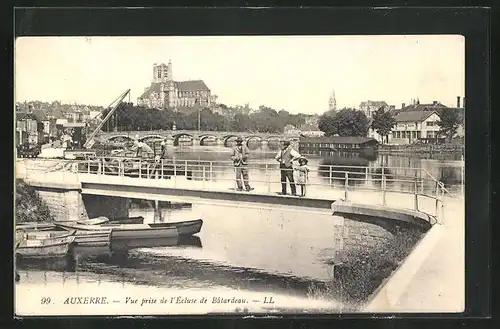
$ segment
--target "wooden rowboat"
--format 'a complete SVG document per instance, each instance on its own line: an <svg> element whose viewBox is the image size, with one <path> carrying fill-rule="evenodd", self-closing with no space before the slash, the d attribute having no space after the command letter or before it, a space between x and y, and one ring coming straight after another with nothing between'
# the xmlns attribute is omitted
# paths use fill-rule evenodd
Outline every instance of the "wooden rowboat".
<svg viewBox="0 0 500 329"><path fill-rule="evenodd" d="M26 222L28 223L24 223L18 224L16 226L16 231L19 230L53 230L56 226L52 223L44 223L30 222Z"/></svg>
<svg viewBox="0 0 500 329"><path fill-rule="evenodd" d="M152 226L152 224L129 224L107 225L80 225L82 224L57 223L56 226L68 230L77 230L77 234L84 235L82 234L91 235L94 233L105 233L114 232L113 237L142 238L172 237L177 235L177 231L175 226L171 227L166 227L165 225L159 226Z"/></svg>
<svg viewBox="0 0 500 329"><path fill-rule="evenodd" d="M131 217L117 218L110 220L102 225L108 225L108 224L112 225L121 224L143 224L144 222L144 217L140 216L135 216L137 217Z"/></svg>
<svg viewBox="0 0 500 329"><path fill-rule="evenodd" d="M187 221L164 223L165 227L176 227L180 236L188 236L196 234L200 232L203 224L203 220L202 219L199 219L195 220ZM156 224L149 224L152 225L158 225Z"/></svg>
<svg viewBox="0 0 500 329"><path fill-rule="evenodd" d="M110 231L85 231L77 230L77 233L75 235L75 245L83 247L105 247L110 245Z"/></svg>
<svg viewBox="0 0 500 329"><path fill-rule="evenodd" d="M106 217L102 216L100 217L94 218L86 220L70 221L58 221L46 223L29 222L17 224L16 226L16 230L53 230L57 228L56 225L57 223L66 224L73 224L75 223L83 225L107 225L136 224L141 224L145 221L143 216L117 218L110 220Z"/></svg>
<svg viewBox="0 0 500 329"><path fill-rule="evenodd" d="M20 240L16 249L16 255L26 258L46 258L65 256L70 252L70 248L74 242L76 230L71 231L64 232L56 231L31 231L23 232L17 236Z"/></svg>

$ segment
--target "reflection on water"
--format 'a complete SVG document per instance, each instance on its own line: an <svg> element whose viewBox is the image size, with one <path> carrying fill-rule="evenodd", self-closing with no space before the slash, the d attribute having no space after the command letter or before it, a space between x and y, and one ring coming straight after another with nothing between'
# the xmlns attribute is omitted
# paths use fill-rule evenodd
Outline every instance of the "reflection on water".
<svg viewBox="0 0 500 329"><path fill-rule="evenodd" d="M49 271L61 271L77 277L83 273L98 280L103 279L122 282L127 284L190 289L217 289L221 288L283 294L306 297L313 293L338 301L349 303L363 300L392 270L379 255L387 255L383 251L401 237L395 234L398 230L331 215L329 212L309 212L202 205L173 209L171 205L147 200L129 200L128 205L129 216L143 216L146 222L155 222L159 215L166 223L202 218L204 222L201 232L192 237L179 239L177 243L162 247L145 247L120 253L111 253L105 250L87 250L76 247L74 261L61 260L56 263L44 262L19 262L17 269L30 272ZM370 268L362 271L364 277L352 278L351 272L364 264L364 256L374 260ZM413 235L405 235L403 240L412 245L418 241L421 231ZM363 282L363 290L358 289L357 281ZM394 269L399 260L392 260ZM403 256L410 248L401 251ZM345 291L345 287L350 287L350 293ZM336 269L342 271L339 278Z"/></svg>
<svg viewBox="0 0 500 329"><path fill-rule="evenodd" d="M310 179L310 184L329 184L332 180L332 186L345 186L345 178L343 173L333 173L330 178L329 166L337 166L341 171L343 166L348 167L350 171L359 172L352 175L353 179L348 181L349 186L359 186L367 183L366 177L371 180L376 187L380 187L381 183L380 175L384 167L384 173L388 174L386 183L388 187L393 187L391 180L411 177L424 178L432 180L431 176L442 181L451 193L457 195L461 194L462 168L462 162L457 160L455 156L450 156L449 160L435 159L424 159L407 156L395 156L356 152L332 152L314 152L304 154L309 160L308 167L315 172L311 172ZM203 179L203 167L205 171L205 179L220 180L232 180L234 176L233 168L210 168L210 161L229 161L231 148L202 146L198 148L170 149L168 156L172 160L181 162L185 160L198 161L190 163L190 170L199 170L200 172L193 172L194 179ZM250 165L255 167L259 163L258 170L250 170L250 180L266 181L266 173L272 178L279 179L279 169L275 160L276 150L267 149L263 151L259 149L250 152ZM434 192L435 185L423 186L425 192ZM404 190L413 188L413 182L400 187ZM365 168L353 169L353 166L368 167L370 175L366 175ZM416 169L423 169L426 173Z"/></svg>

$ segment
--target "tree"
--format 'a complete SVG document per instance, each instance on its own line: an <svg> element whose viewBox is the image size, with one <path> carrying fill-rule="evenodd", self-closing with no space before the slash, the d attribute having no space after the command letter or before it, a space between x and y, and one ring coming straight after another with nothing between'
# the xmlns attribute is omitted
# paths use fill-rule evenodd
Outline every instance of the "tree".
<svg viewBox="0 0 500 329"><path fill-rule="evenodd" d="M325 114L321 116L318 125L320 130L324 131L326 136L331 136L335 135L344 136L366 136L368 132L369 126L368 120L366 116L362 111L358 111L354 109L346 108L340 111L333 117L329 114Z"/></svg>
<svg viewBox="0 0 500 329"><path fill-rule="evenodd" d="M451 140L456 133L461 121L458 111L448 108L446 108L441 112L440 119L437 123L440 128L439 135L445 136L448 141Z"/></svg>
<svg viewBox="0 0 500 329"><path fill-rule="evenodd" d="M335 123L334 116L324 113L325 114L321 115L318 121L318 126L319 130L324 132L326 137L327 136L332 136L336 134L337 134L337 130Z"/></svg>
<svg viewBox="0 0 500 329"><path fill-rule="evenodd" d="M381 108L375 112L373 118L372 125L371 123L371 128L375 130L382 138L382 143L385 137L387 143L387 137L392 130L396 123L395 118L387 111L383 111L385 109Z"/></svg>

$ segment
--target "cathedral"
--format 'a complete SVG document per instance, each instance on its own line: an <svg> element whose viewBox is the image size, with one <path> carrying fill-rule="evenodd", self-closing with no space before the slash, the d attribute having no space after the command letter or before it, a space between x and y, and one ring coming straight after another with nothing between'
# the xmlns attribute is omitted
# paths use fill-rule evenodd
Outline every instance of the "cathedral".
<svg viewBox="0 0 500 329"><path fill-rule="evenodd" d="M141 96L137 100L137 104L148 108L167 109L171 109L178 110L184 108L207 107L213 107L216 103L217 96L211 95L211 91L207 86L203 80L174 81L171 61L169 60L168 65L155 63L153 66L153 79L151 85L147 87Z"/></svg>

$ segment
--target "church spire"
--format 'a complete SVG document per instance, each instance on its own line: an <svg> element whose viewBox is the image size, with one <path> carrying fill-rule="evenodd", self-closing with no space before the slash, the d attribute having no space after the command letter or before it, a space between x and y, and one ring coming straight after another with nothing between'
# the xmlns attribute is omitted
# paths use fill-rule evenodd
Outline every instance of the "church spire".
<svg viewBox="0 0 500 329"><path fill-rule="evenodd" d="M336 101L335 90L333 90L330 96L329 103L329 110L331 110L336 111L337 107Z"/></svg>

